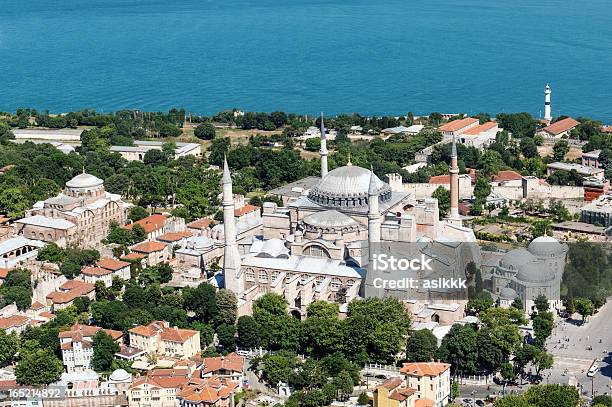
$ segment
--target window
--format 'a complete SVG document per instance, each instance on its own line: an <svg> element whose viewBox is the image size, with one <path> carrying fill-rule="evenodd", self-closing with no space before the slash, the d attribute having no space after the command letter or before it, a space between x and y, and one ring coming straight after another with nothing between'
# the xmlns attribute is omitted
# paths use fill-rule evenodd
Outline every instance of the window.
<svg viewBox="0 0 612 407"><path fill-rule="evenodd" d="M330 286L333 291L335 291L339 290L342 285L341 279L335 278L331 280Z"/></svg>
<svg viewBox="0 0 612 407"><path fill-rule="evenodd" d="M246 281L254 282L255 280L255 275L253 270L251 269L247 269L245 273L246 279Z"/></svg>
<svg viewBox="0 0 612 407"><path fill-rule="evenodd" d="M261 270L258 275L258 279L260 283L267 283L268 281L268 275L266 271L265 270Z"/></svg>

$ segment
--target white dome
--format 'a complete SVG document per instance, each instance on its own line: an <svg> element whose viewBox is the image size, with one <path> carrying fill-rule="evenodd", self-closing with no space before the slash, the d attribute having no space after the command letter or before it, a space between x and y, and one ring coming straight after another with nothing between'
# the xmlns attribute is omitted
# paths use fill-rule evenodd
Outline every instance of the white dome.
<svg viewBox="0 0 612 407"><path fill-rule="evenodd" d="M99 187L103 185L103 180L100 179L90 174L83 173L76 176L70 180L66 183L66 187L71 188L92 188Z"/></svg>
<svg viewBox="0 0 612 407"><path fill-rule="evenodd" d="M187 247L189 247L195 250L203 250L212 247L214 243L213 240L207 237L203 236L198 236L188 239L187 243Z"/></svg>
<svg viewBox="0 0 612 407"><path fill-rule="evenodd" d="M306 225L321 228L339 229L357 225L357 221L350 217L335 210L327 210L306 216L303 220Z"/></svg>
<svg viewBox="0 0 612 407"><path fill-rule="evenodd" d="M505 287L500 290L500 298L504 300L512 300L516 298L517 294L515 290L509 287Z"/></svg>
<svg viewBox="0 0 612 407"><path fill-rule="evenodd" d="M537 261L528 263L522 266L516 276L517 280L524 282L531 283L546 283L556 279L554 274L547 265L547 264L542 261Z"/></svg>
<svg viewBox="0 0 612 407"><path fill-rule="evenodd" d="M114 371L113 371L109 378L112 381L117 382L121 382L130 381L132 377L133 376L123 369L118 369Z"/></svg>
<svg viewBox="0 0 612 407"><path fill-rule="evenodd" d="M548 236L542 236L535 239L529 244L528 249L533 255L540 257L547 257L560 255L565 252L565 247L556 239L552 237Z"/></svg>
<svg viewBox="0 0 612 407"><path fill-rule="evenodd" d="M500 262L500 266L506 269L517 270L523 265L529 262L535 261L536 259L532 254L523 248L518 248L505 253Z"/></svg>
<svg viewBox="0 0 612 407"><path fill-rule="evenodd" d="M344 208L353 207L368 207L368 194L370 183L371 171L358 166L348 165L346 166L337 168L329 172L319 183L319 184L310 190L308 197L311 201L326 207L340 207ZM376 187L376 193L381 201L387 201L391 199L391 188L374 174L374 183Z"/></svg>

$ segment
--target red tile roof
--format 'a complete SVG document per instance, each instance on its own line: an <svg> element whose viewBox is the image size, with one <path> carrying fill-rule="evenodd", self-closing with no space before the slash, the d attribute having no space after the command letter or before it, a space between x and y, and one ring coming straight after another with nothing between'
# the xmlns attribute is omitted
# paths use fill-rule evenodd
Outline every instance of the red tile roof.
<svg viewBox="0 0 612 407"><path fill-rule="evenodd" d="M522 175L519 173L515 171L507 170L503 170L499 172L493 177L493 181L498 182L507 181L518 180L522 180Z"/></svg>
<svg viewBox="0 0 612 407"><path fill-rule="evenodd" d="M107 275L112 273L112 271L104 268L96 267L84 267L82 270L82 274L89 276L96 276L98 277Z"/></svg>
<svg viewBox="0 0 612 407"><path fill-rule="evenodd" d="M479 120L474 118L468 118L461 119L452 121L441 126L439 128L440 131L454 132L464 128L475 123L479 122Z"/></svg>
<svg viewBox="0 0 612 407"><path fill-rule="evenodd" d="M173 388L177 389L184 385L188 382L188 378L184 376L168 376L160 377L146 376L135 380L130 386L130 390L135 389L141 386L146 383L155 388L166 388L168 389Z"/></svg>
<svg viewBox="0 0 612 407"><path fill-rule="evenodd" d="M554 123L542 129L544 131L548 133L553 135L557 135L572 129L580 123L572 118L565 118Z"/></svg>
<svg viewBox="0 0 612 407"><path fill-rule="evenodd" d="M469 129L465 132L462 134L469 135L479 135L479 134L490 130L498 126L498 123L490 121L478 126Z"/></svg>
<svg viewBox="0 0 612 407"><path fill-rule="evenodd" d="M217 222L212 219L206 218L202 218L187 224L187 228L196 229L207 229L211 224L213 225L217 223Z"/></svg>
<svg viewBox="0 0 612 407"><path fill-rule="evenodd" d="M603 132L606 133L612 133L612 126L603 126L602 129Z"/></svg>
<svg viewBox="0 0 612 407"><path fill-rule="evenodd" d="M21 315L11 315L13 316L5 317L0 317L0 329L8 329L22 326L28 323L30 319L26 317Z"/></svg>
<svg viewBox="0 0 612 407"><path fill-rule="evenodd" d="M132 229L133 225L136 224L140 225L144 229L147 234L160 229L165 225L168 216L161 214L154 214L128 225L124 226L125 229Z"/></svg>
<svg viewBox="0 0 612 407"><path fill-rule="evenodd" d="M202 373L205 374L213 372L213 373L219 370L226 370L234 372L242 372L244 367L244 358L240 356L235 353L231 353L226 356L204 358L203 362Z"/></svg>
<svg viewBox="0 0 612 407"><path fill-rule="evenodd" d="M415 400L415 407L432 407L434 404L433 400L426 398L418 398L420 399Z"/></svg>
<svg viewBox="0 0 612 407"><path fill-rule="evenodd" d="M162 340L180 343L184 343L192 337L199 333L198 331L186 329L180 329L176 327L172 328L163 329L160 335Z"/></svg>
<svg viewBox="0 0 612 407"><path fill-rule="evenodd" d="M434 362L417 362L415 363L404 363L403 367L400 370L401 373L411 376L437 376L449 369L451 365L446 363Z"/></svg>
<svg viewBox="0 0 612 407"><path fill-rule="evenodd" d="M116 271L126 267L130 267L130 263L114 259L107 258L103 258L96 262L96 266L106 269L114 271Z"/></svg>
<svg viewBox="0 0 612 407"><path fill-rule="evenodd" d="M192 233L187 231L182 231L184 232L174 232L166 233L156 238L160 241L171 242L176 242L188 237L192 236Z"/></svg>
<svg viewBox="0 0 612 407"><path fill-rule="evenodd" d="M6 268L0 268L0 279L5 279L7 277L8 273L10 270Z"/></svg>
<svg viewBox="0 0 612 407"><path fill-rule="evenodd" d="M260 207L253 205L249 204L247 204L241 208L235 209L234 213L235 217L239 217L248 213L258 210L260 210Z"/></svg>
<svg viewBox="0 0 612 407"><path fill-rule="evenodd" d="M132 250L137 252L146 253L151 253L160 251L164 250L167 246L166 244L160 242L152 241L147 241L149 242L144 242L132 247Z"/></svg>
<svg viewBox="0 0 612 407"><path fill-rule="evenodd" d="M194 404L207 404L205 405L213 404L222 399L226 399L235 392L239 385L237 382L224 379L212 378L205 379L192 379L179 388L178 396L182 399Z"/></svg>
<svg viewBox="0 0 612 407"><path fill-rule="evenodd" d="M136 253L132 252L133 253L130 253L121 257L122 259L133 260L141 260L145 258L146 256L140 253Z"/></svg>

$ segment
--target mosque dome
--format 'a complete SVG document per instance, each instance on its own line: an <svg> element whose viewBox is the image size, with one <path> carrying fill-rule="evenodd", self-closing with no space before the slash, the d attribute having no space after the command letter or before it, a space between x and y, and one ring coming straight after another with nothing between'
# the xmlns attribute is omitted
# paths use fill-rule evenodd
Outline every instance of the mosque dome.
<svg viewBox="0 0 612 407"><path fill-rule="evenodd" d="M523 265L533 261L537 260L530 252L522 248L518 248L520 249L515 249L508 252L503 256L500 262L500 266L506 269L513 270L517 270Z"/></svg>
<svg viewBox="0 0 612 407"><path fill-rule="evenodd" d="M527 263L520 267L519 271L516 276L517 280L528 283L547 283L552 281L556 278L554 274L547 265L547 264L541 261Z"/></svg>
<svg viewBox="0 0 612 407"><path fill-rule="evenodd" d="M132 377L133 376L123 369L115 369L117 370L113 371L109 378L112 381L117 382L121 382L130 381Z"/></svg>
<svg viewBox="0 0 612 407"><path fill-rule="evenodd" d="M310 200L325 207L335 208L368 207L368 194L370 183L371 171L358 166L348 165L346 166L337 168L329 172L315 187L311 189L308 196ZM382 203L391 199L391 191L390 186L382 181L374 174L374 183L376 187L376 193Z"/></svg>
<svg viewBox="0 0 612 407"><path fill-rule="evenodd" d="M500 290L500 298L503 300L512 300L516 298L517 294L515 290L509 287L505 287Z"/></svg>
<svg viewBox="0 0 612 407"><path fill-rule="evenodd" d="M71 188L85 189L86 188L95 188L99 187L103 185L103 180L100 179L90 174L83 173L74 177L66 183L66 187Z"/></svg>
<svg viewBox="0 0 612 407"><path fill-rule="evenodd" d="M542 236L535 239L529 244L528 248L529 252L538 257L554 257L563 254L566 250L565 246L561 244L558 240L552 237L548 236Z"/></svg>
<svg viewBox="0 0 612 407"><path fill-rule="evenodd" d="M331 229L341 229L349 227L357 226L358 222L352 218L342 213L335 210L328 210L319 212L306 216L303 220L307 228L309 227Z"/></svg>

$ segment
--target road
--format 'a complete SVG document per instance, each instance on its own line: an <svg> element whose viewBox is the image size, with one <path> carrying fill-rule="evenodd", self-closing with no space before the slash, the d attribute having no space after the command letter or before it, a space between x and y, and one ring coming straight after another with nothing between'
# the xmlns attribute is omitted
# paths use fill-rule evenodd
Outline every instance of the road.
<svg viewBox="0 0 612 407"><path fill-rule="evenodd" d="M568 322L561 320L553 330L553 334L547 343L547 350L554 356L554 367L548 372L544 372L545 379L552 383L562 383L567 384L571 377L575 377L578 383L583 386L583 391L590 397L592 388L595 395L612 391L612 374L612 298L602 308L595 316L590 317L585 325L581 325L576 321ZM591 380L586 374L594 359L598 360L599 370Z"/></svg>

